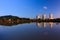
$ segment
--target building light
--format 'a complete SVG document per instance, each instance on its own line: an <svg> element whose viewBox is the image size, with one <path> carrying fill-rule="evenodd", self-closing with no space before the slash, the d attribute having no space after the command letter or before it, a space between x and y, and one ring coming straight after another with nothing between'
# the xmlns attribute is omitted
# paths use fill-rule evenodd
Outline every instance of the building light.
<svg viewBox="0 0 60 40"><path fill-rule="evenodd" d="M37 14L36 19L40 19L40 15L38 15Z"/></svg>
<svg viewBox="0 0 60 40"><path fill-rule="evenodd" d="M49 19L53 19L53 14L51 12L49 15Z"/></svg>
<svg viewBox="0 0 60 40"><path fill-rule="evenodd" d="M42 17L43 20L47 19L46 18L46 14L43 14Z"/></svg>

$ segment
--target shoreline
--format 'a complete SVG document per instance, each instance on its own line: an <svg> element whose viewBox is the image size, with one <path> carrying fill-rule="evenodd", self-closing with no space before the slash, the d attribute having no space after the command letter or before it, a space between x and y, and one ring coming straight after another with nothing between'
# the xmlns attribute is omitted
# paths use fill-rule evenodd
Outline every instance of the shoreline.
<svg viewBox="0 0 60 40"><path fill-rule="evenodd" d="M0 16L0 24L3 25L12 25L24 23L28 23L39 22L37 23L44 22L55 22L60 23L60 18L52 19L44 19L46 20L40 19L36 19L24 18L20 18L16 16L8 15L4 16Z"/></svg>

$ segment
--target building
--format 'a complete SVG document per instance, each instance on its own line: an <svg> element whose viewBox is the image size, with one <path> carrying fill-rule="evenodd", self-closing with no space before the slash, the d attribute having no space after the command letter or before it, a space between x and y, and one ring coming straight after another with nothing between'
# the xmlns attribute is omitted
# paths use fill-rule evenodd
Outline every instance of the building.
<svg viewBox="0 0 60 40"><path fill-rule="evenodd" d="M40 19L41 18L39 14L38 16L37 14L36 19Z"/></svg>
<svg viewBox="0 0 60 40"><path fill-rule="evenodd" d="M53 19L53 14L51 12L49 15L49 19Z"/></svg>
<svg viewBox="0 0 60 40"><path fill-rule="evenodd" d="M46 14L43 14L42 17L43 20L47 19L46 18Z"/></svg>

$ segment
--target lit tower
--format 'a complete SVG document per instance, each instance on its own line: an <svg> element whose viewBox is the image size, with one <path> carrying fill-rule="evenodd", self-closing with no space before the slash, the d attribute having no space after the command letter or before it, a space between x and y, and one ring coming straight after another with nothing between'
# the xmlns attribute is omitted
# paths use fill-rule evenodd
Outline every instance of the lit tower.
<svg viewBox="0 0 60 40"><path fill-rule="evenodd" d="M40 19L40 15L38 15L37 14L36 19Z"/></svg>
<svg viewBox="0 0 60 40"><path fill-rule="evenodd" d="M46 14L43 14L42 17L43 20L47 19L46 18Z"/></svg>
<svg viewBox="0 0 60 40"><path fill-rule="evenodd" d="M53 14L51 12L49 15L49 19L53 19Z"/></svg>

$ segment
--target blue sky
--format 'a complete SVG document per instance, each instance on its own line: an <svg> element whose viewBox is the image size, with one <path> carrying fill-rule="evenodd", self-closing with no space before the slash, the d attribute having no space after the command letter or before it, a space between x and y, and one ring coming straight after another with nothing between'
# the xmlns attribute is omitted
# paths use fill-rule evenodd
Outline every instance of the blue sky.
<svg viewBox="0 0 60 40"><path fill-rule="evenodd" d="M37 16L35 15L41 14L41 15L45 13L48 17L48 15L51 11L54 15L54 17L60 17L59 14L60 16L60 0L0 0L0 16L7 15L11 15L21 17L31 18L35 18ZM45 6L47 9L44 9Z"/></svg>

